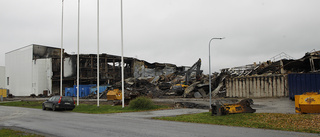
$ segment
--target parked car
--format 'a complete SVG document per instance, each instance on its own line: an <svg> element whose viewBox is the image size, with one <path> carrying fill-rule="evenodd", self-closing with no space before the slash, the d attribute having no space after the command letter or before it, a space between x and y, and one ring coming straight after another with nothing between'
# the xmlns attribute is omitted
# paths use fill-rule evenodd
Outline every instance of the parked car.
<svg viewBox="0 0 320 137"><path fill-rule="evenodd" d="M75 107L75 102L72 97L66 96L54 96L50 98L46 101L42 103L42 109L45 110L48 108L53 110L54 111L59 110L57 109L64 110L73 110Z"/></svg>

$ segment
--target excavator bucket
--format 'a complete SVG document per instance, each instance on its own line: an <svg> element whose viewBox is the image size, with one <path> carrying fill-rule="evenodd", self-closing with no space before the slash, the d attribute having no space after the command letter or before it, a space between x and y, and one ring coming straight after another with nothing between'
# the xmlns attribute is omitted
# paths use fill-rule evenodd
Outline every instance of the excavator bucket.
<svg viewBox="0 0 320 137"><path fill-rule="evenodd" d="M251 99L244 99L239 102L240 103L232 104L226 104L220 105L219 102L216 102L216 105L211 105L212 107L212 115L217 115L217 116L230 114L243 113L252 113L256 112L256 110L251 108L250 104L251 105L253 104L253 100Z"/></svg>
<svg viewBox="0 0 320 137"><path fill-rule="evenodd" d="M295 109L296 113L320 113L320 94L319 94L316 92L307 92L301 95L295 95Z"/></svg>
<svg viewBox="0 0 320 137"><path fill-rule="evenodd" d="M251 99L245 99L241 100L239 103L233 104L224 104L225 110L228 111L226 112L230 114L239 113L252 113L256 112L256 110L251 108L250 104L251 105L253 104L253 100Z"/></svg>

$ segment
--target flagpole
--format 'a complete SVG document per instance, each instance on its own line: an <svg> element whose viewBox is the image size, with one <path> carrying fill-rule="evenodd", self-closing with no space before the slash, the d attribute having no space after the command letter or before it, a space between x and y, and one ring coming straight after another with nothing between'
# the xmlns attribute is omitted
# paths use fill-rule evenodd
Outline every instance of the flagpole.
<svg viewBox="0 0 320 137"><path fill-rule="evenodd" d="M78 34L77 38L78 36L77 41L77 105L79 105L79 44L80 30L80 0L78 0Z"/></svg>
<svg viewBox="0 0 320 137"><path fill-rule="evenodd" d="M122 108L124 108L124 66L123 51L123 1L121 0L121 66L122 82Z"/></svg>
<svg viewBox="0 0 320 137"><path fill-rule="evenodd" d="M62 13L61 28L61 60L60 64L61 62L60 67L61 65L60 70L60 96L62 96L63 84L62 86L63 82L62 79L63 81L62 75L63 77L63 20L64 6L64 0L62 0Z"/></svg>
<svg viewBox="0 0 320 137"><path fill-rule="evenodd" d="M100 92L99 87L99 0L97 0L97 105L99 108L99 92L100 94L99 90Z"/></svg>

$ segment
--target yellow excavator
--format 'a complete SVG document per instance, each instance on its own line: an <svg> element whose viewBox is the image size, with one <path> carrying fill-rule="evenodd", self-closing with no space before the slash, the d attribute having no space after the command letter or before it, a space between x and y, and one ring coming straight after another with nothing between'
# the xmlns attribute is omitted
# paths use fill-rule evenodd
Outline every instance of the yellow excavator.
<svg viewBox="0 0 320 137"><path fill-rule="evenodd" d="M109 90L107 94L107 100L122 100L122 91L118 89L112 89L114 90Z"/></svg>
<svg viewBox="0 0 320 137"><path fill-rule="evenodd" d="M113 101L114 104L112 105L117 105L121 104L122 100L122 90L118 89L111 89L113 90L108 90L107 94L106 97L107 95L107 100L109 100ZM138 95L139 97L139 94L131 92L125 92L124 97L125 106L126 105L128 105L129 101L137 97Z"/></svg>
<svg viewBox="0 0 320 137"><path fill-rule="evenodd" d="M187 84L186 86L185 81L182 81L178 84L176 84L171 87L171 89L176 89L180 88L184 90L188 87L190 86L188 85Z"/></svg>
<svg viewBox="0 0 320 137"><path fill-rule="evenodd" d="M298 113L320 113L320 94L316 92L307 92L301 95L295 95L295 112Z"/></svg>

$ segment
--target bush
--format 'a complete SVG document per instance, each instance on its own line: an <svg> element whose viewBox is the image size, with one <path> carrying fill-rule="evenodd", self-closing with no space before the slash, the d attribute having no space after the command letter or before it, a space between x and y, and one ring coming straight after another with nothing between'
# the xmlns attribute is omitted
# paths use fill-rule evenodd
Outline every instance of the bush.
<svg viewBox="0 0 320 137"><path fill-rule="evenodd" d="M129 106L130 108L137 109L151 109L155 106L154 105L151 99L147 97L142 96L140 97L139 97L131 101L130 100Z"/></svg>

